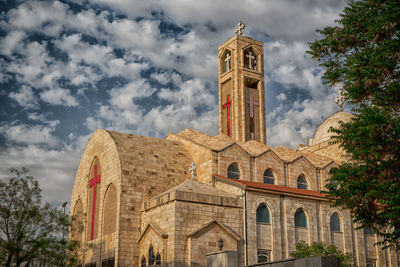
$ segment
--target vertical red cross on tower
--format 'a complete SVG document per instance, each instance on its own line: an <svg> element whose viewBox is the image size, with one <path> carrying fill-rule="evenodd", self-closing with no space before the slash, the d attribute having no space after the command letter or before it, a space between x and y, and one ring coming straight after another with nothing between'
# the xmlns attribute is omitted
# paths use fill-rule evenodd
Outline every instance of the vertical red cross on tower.
<svg viewBox="0 0 400 267"><path fill-rule="evenodd" d="M250 105L249 115L250 115L249 121L250 135L250 139L253 140L255 139L254 132L254 106L256 106L260 104L256 101L254 101L254 97L252 93L249 93L249 98L246 102Z"/></svg>
<svg viewBox="0 0 400 267"><path fill-rule="evenodd" d="M232 135L230 133L230 107L232 103L230 99L230 95L227 96L227 101L223 106L223 108L227 108L227 124L228 136Z"/></svg>
<svg viewBox="0 0 400 267"><path fill-rule="evenodd" d="M89 187L93 187L93 193L92 208L92 212L91 227L91 231L90 240L93 240L94 238L94 225L95 217L96 199L96 188L97 183L100 183L101 174L97 174L97 165L95 165L94 168L94 176L89 182Z"/></svg>

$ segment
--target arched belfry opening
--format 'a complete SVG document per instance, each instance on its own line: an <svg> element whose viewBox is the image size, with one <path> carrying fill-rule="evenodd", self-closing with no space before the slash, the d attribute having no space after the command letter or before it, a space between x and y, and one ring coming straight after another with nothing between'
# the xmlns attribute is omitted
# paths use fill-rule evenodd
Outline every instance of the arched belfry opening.
<svg viewBox="0 0 400 267"><path fill-rule="evenodd" d="M249 47L243 50L243 67L246 69L254 71L257 71L257 55L254 51L252 47Z"/></svg>
<svg viewBox="0 0 400 267"><path fill-rule="evenodd" d="M219 112L220 134L227 135L238 141L245 142L250 140L254 140L265 144L266 142L264 77L263 60L263 43L246 36L238 34L222 44L219 48L220 61L219 68Z"/></svg>
<svg viewBox="0 0 400 267"><path fill-rule="evenodd" d="M223 54L221 58L221 62L220 63L222 71L223 74L230 71L232 68L232 58L231 51L227 49L226 49Z"/></svg>

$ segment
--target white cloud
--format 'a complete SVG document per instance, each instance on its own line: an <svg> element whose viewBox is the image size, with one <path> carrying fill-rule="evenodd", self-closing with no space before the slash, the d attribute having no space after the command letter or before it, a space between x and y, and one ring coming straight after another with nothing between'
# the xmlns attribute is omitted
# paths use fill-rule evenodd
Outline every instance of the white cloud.
<svg viewBox="0 0 400 267"><path fill-rule="evenodd" d="M15 124L7 125L9 124L4 124L0 126L0 133L4 135L7 139L7 141L11 141L16 142L19 144L25 144L29 145L36 144L44 144L50 146L54 146L58 144L58 141L56 137L54 137L52 133L54 132L55 128L58 123L54 124L56 125L48 126L38 125L32 126L25 124Z"/></svg>
<svg viewBox="0 0 400 267"><path fill-rule="evenodd" d="M53 105L62 105L70 107L77 106L79 103L77 99L73 96L72 96L70 91L68 89L56 88L55 89L51 89L44 91L40 94L40 99L43 101Z"/></svg>
<svg viewBox="0 0 400 267"><path fill-rule="evenodd" d="M0 169L0 177L9 177L8 168L20 168L25 167L30 170L30 174L39 180L43 193L42 195L45 201L53 203L61 203L65 201L70 201L73 183L78 166L79 160L88 141L89 136L81 136L73 140L69 146L65 146L59 149L53 149L45 148L39 145L31 144L24 146L11 146L0 151L0 162L2 162Z"/></svg>
<svg viewBox="0 0 400 267"><path fill-rule="evenodd" d="M36 109L38 108L38 104L37 99L31 87L23 85L17 92L11 92L9 93L9 97L16 101L16 102L24 108L31 109Z"/></svg>
<svg viewBox="0 0 400 267"><path fill-rule="evenodd" d="M279 96L278 94L276 98L280 101L282 102L286 100L287 98L285 94L284 93L280 93Z"/></svg>
<svg viewBox="0 0 400 267"><path fill-rule="evenodd" d="M278 108L278 113L269 114L276 117L274 119L269 116L268 120L272 122L267 126L268 145L273 146L284 145L293 148L297 148L297 144L306 143L308 138L312 137L318 125L327 117L337 111L337 107L333 100L333 93L320 100L315 99L313 100L308 99L301 102L297 102L291 109L283 109L283 107Z"/></svg>
<svg viewBox="0 0 400 267"><path fill-rule="evenodd" d="M21 46L21 42L26 36L25 32L23 31L17 30L15 31L10 31L5 38L1 39L0 42L0 53L7 56L11 56L14 51L17 47Z"/></svg>

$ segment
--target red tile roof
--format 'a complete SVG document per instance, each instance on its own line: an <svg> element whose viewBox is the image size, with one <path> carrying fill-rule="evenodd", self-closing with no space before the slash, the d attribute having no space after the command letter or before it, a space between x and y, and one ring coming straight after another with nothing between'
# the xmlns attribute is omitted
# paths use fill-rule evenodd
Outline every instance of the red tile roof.
<svg viewBox="0 0 400 267"><path fill-rule="evenodd" d="M217 175L214 175L214 177L222 178L223 179L240 184L241 184L249 188L261 189L263 190L272 191L280 193L285 193L304 196L322 198L326 199L325 198L326 195L322 193L317 191L301 189L283 186L262 183L260 182L255 182L244 180L238 180L225 177Z"/></svg>

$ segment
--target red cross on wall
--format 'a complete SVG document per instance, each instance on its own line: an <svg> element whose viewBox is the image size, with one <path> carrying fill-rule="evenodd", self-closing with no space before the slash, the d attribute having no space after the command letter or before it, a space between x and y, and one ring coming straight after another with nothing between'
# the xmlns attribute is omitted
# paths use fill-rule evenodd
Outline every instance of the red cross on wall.
<svg viewBox="0 0 400 267"><path fill-rule="evenodd" d="M91 227L91 231L90 240L93 240L94 238L94 225L95 217L96 199L96 188L97 183L100 183L101 174L97 174L97 165L95 165L94 168L94 176L89 182L89 187L93 187L93 193L92 208L92 212Z"/></svg>
<svg viewBox="0 0 400 267"><path fill-rule="evenodd" d="M228 136L230 136L230 107L232 103L230 99L230 98L229 94L227 97L227 101L223 106L223 108L227 108L227 122Z"/></svg>

